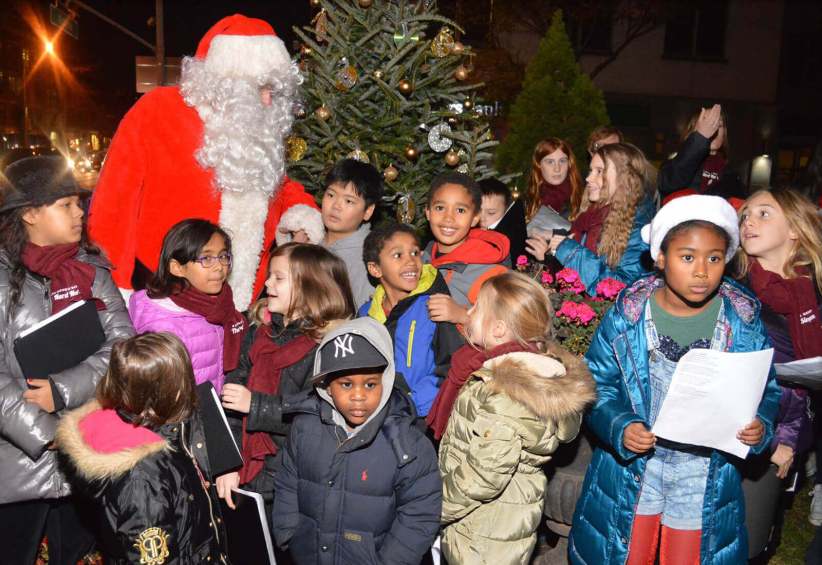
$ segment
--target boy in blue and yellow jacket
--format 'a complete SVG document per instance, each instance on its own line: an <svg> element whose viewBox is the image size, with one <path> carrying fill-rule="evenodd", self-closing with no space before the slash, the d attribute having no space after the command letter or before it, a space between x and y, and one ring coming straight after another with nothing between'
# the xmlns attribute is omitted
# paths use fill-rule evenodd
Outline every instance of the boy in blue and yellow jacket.
<svg viewBox="0 0 822 565"><path fill-rule="evenodd" d="M429 298L435 294L450 294L443 278L432 265L423 265L419 241L413 227L403 224L389 224L372 231L365 240L363 248L363 259L369 274L380 283L376 288L372 299L360 308L359 316L368 316L384 324L392 337L397 373L403 377L396 385L411 396L419 418L423 418L427 415L450 364L451 354L465 342L452 322L432 322L428 312Z"/></svg>

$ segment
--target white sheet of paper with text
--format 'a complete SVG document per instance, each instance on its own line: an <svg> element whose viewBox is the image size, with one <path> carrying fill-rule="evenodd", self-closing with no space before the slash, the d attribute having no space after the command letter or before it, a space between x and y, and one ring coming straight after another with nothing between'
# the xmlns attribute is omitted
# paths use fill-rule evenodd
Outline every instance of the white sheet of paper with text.
<svg viewBox="0 0 822 565"><path fill-rule="evenodd" d="M691 349L678 362L672 381L652 430L658 437L689 445L711 447L744 458L748 455L749 447L736 438L737 432L754 420L770 370L774 349L751 352L733 353L704 349Z"/></svg>

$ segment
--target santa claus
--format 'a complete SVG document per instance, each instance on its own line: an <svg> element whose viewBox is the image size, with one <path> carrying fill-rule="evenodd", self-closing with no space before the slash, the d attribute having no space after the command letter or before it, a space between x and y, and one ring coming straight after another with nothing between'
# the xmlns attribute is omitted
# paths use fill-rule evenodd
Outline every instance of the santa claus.
<svg viewBox="0 0 822 565"><path fill-rule="evenodd" d="M123 118L113 140L92 199L89 217L90 236L102 247L115 267L114 280L123 289L131 289L135 265L156 271L163 236L173 224L187 218L203 218L220 224L232 237L234 256L230 279L237 309L243 311L261 290L266 276L267 250L274 240L283 214L290 208L288 225L292 232L302 230L317 244L322 238L322 224L313 199L300 184L287 178L284 171L284 138L293 123L292 107L301 78L284 45L267 22L237 14L220 20L202 39L194 57L183 58L180 86L156 88L142 97Z"/></svg>

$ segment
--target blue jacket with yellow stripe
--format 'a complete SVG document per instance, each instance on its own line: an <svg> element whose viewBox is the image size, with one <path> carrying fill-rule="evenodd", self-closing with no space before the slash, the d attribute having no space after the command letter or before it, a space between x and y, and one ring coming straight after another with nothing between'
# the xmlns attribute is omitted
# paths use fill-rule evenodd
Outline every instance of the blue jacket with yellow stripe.
<svg viewBox="0 0 822 565"><path fill-rule="evenodd" d="M424 265L417 288L406 298L398 302L387 317L382 307L385 291L382 285L378 285L370 302L366 302L359 310L359 316L369 316L385 325L393 340L396 371L402 378L397 381L396 386L411 396L419 418L427 415L450 365L451 354L465 343L454 324L431 321L428 312L428 300L432 294L450 294L444 279L432 265Z"/></svg>

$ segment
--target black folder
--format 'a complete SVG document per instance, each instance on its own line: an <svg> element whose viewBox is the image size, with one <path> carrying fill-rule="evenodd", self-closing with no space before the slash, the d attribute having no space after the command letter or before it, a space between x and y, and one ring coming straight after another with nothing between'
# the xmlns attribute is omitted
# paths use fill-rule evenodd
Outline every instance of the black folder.
<svg viewBox="0 0 822 565"><path fill-rule="evenodd" d="M232 499L236 507L236 511L229 508L224 500L220 498L221 510L226 530L228 555L233 565L276 565L271 536L265 511L264 501L260 494L235 488L232 492Z"/></svg>
<svg viewBox="0 0 822 565"><path fill-rule="evenodd" d="M230 471L237 470L243 465L243 460L228 423L219 398L212 384L207 381L197 386L199 413L203 426L209 463L213 477L216 477Z"/></svg>
<svg viewBox="0 0 822 565"><path fill-rule="evenodd" d="M96 352L105 341L105 336L94 301L79 301L29 328L14 340L14 352L25 377L43 379L77 365Z"/></svg>

